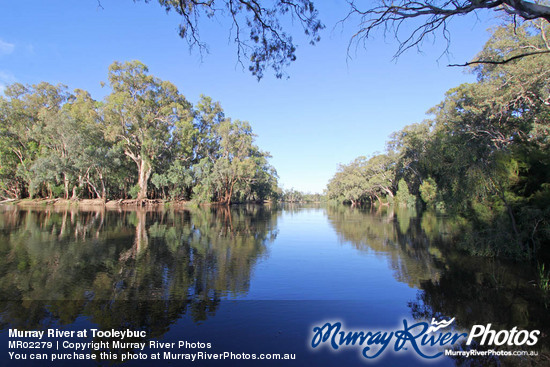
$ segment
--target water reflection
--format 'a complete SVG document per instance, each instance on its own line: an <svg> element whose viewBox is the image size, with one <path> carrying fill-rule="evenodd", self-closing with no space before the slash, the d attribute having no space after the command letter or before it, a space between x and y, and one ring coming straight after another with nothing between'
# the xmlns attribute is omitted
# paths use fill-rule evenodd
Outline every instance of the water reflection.
<svg viewBox="0 0 550 367"><path fill-rule="evenodd" d="M0 331L10 327L25 330L45 329L50 325L73 325L85 319L99 328L145 330L149 339L164 337L177 324L190 335L209 335L230 329L239 334L238 338L220 336L217 344L234 342L236 346L243 338L270 351L282 330L290 330L280 341L282 350L302 349L312 322L331 317L357 317L356 325L363 327L367 316L374 323L383 318L390 327L404 317L422 319L455 317L458 327L468 330L474 325L491 323L494 329L538 329L544 332L538 347L541 354L532 364L548 361L550 316L533 282L535 278L531 268L495 260L468 257L454 249L450 240L459 227L456 221L427 212L418 217L415 212L385 208L374 212L341 206L324 208L289 205L283 210L260 206L247 206L227 208L208 207L181 211L107 211L101 208L21 210L6 206L0 210ZM262 280L266 292L274 293L269 299L280 299L299 290L307 300L309 294L338 294L337 300L353 299L354 292L361 290L369 299L356 302L233 303L226 300L246 298L253 280ZM383 265L374 271L391 269L381 286L373 283L365 265ZM498 364L502 361L469 359L458 363L485 365ZM357 363L357 355L333 356ZM278 235L278 225L294 232ZM268 336L265 346L255 339L262 335ZM405 311L399 311L389 302L400 303ZM192 328L213 320L207 328ZM321 361L327 356L309 354ZM263 274L253 274L259 268Z"/></svg>
<svg viewBox="0 0 550 367"><path fill-rule="evenodd" d="M409 303L413 317L424 319L438 318L442 316L456 317L456 325L464 330L470 330L473 325L491 325L491 330L511 330L515 327L519 330L541 330L539 341L535 347L516 347L507 345L500 347L479 345L474 343L470 348L481 350L495 349L500 350L537 350L540 354L535 357L479 357L466 359L457 357L457 364L473 366L507 365L505 366L550 365L550 314L539 289L535 286L534 275L530 268L511 262L480 258L470 258L450 250L445 252L446 269L437 281L429 280L422 282L421 287L422 291L418 293L417 298Z"/></svg>
<svg viewBox="0 0 550 367"><path fill-rule="evenodd" d="M276 238L276 215L261 206L234 208L210 208L178 212L158 211L126 211L116 212L99 209L87 211L71 210L3 210L0 215L0 293L2 327L8 324L25 329L32 329L57 320L65 324L73 322L79 315L87 315L104 327L127 324L154 327L161 330L180 315L189 310L194 320L203 320L215 311L220 300L225 297L235 297L248 291L252 267L267 251L267 244Z"/></svg>
<svg viewBox="0 0 550 367"><path fill-rule="evenodd" d="M492 330L510 330L514 327L526 330L542 330L538 345L539 356L526 358L509 357L500 359L495 357L456 358L457 364L471 366L508 365L550 365L550 312L535 281L536 277L531 266L508 261L467 256L456 249L449 241L460 227L458 221L451 218L443 218L432 212L425 212L418 218L415 213L402 209L395 212L391 209L380 211L363 211L358 209L339 206L326 209L331 224L338 233L341 241L352 245L360 251L373 252L387 258L391 268L395 271L395 278L419 290L416 299L409 302L412 318L426 320L456 317L457 328L468 331L476 324L492 324ZM496 347L475 345L478 350L492 349ZM514 347L506 346L501 350L513 350Z"/></svg>
<svg viewBox="0 0 550 367"><path fill-rule="evenodd" d="M394 276L398 281L403 282L414 288L419 288L422 281L437 280L441 272L443 259L438 249L423 232L416 220L415 213L403 208L395 212L393 208L384 208L378 211L366 211L355 208L341 206L327 207L327 214L330 223L338 234L340 242L349 243L360 251L373 252L378 256L387 258L390 268L394 270Z"/></svg>

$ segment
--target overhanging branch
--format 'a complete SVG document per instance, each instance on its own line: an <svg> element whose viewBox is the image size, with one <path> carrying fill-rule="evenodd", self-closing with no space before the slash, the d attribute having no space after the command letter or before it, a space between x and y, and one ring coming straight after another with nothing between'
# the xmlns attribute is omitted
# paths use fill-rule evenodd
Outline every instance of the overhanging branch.
<svg viewBox="0 0 550 367"><path fill-rule="evenodd" d="M359 17L359 30L351 37L350 44L367 39L375 29L383 28L385 32L391 31L400 44L395 55L397 57L410 48L420 45L425 38L439 30L447 41L448 48L450 41L447 28L448 22L453 16L466 15L480 9L491 9L497 11L502 11L519 16L526 20L541 19L550 23L550 6L538 4L522 0L406 0L395 1L387 0L381 0L378 5L364 10L359 9L357 0L348 0L350 7L348 14L341 22L349 21L352 17ZM421 22L409 31L404 31L401 26L417 18Z"/></svg>
<svg viewBox="0 0 550 367"><path fill-rule="evenodd" d="M521 58L530 56L543 54L550 53L550 50L543 50L541 51L533 52L529 53L525 53L519 54L509 58L502 60L477 60L469 62L462 64L449 64L448 67L463 67L478 64L488 64L501 65Z"/></svg>

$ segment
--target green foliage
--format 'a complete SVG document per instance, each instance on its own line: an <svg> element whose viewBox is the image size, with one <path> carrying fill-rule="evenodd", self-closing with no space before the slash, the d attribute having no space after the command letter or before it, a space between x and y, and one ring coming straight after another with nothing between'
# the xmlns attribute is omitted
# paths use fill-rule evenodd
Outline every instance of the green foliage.
<svg viewBox="0 0 550 367"><path fill-rule="evenodd" d="M216 200L228 203L233 199L241 201L258 201L273 197L277 189L277 172L268 162L269 155L253 144L254 135L249 123L227 119L218 101L214 103L210 97L202 96L195 110L173 84L150 75L146 66L138 61L122 63L116 62L110 66L108 78L111 91L103 103L93 100L89 93L78 89L70 94L64 85L54 86L45 82L31 86L16 84L7 87L0 101L0 198L48 197L117 199L130 197L140 199L150 197L177 200L188 200L194 197L200 202Z"/></svg>
<svg viewBox="0 0 550 367"><path fill-rule="evenodd" d="M437 184L433 178L429 177L429 178L425 180L420 186L419 190L420 192L420 196L426 205L431 207L435 207L436 203L437 195Z"/></svg>
<svg viewBox="0 0 550 367"><path fill-rule="evenodd" d="M238 201L254 201L267 199L272 189L276 187L276 172L268 163L269 154L261 151L257 146L253 144L254 136L249 123L237 120L225 119L215 126L214 132L217 149L214 153L214 160L208 157L204 158L197 168L196 173L202 184L196 191L199 197L205 199L209 197L222 203L229 204L234 198Z"/></svg>
<svg viewBox="0 0 550 367"><path fill-rule="evenodd" d="M398 181L398 188L395 197L395 201L401 206L405 206L409 208L415 208L416 202L416 198L414 195L410 194L408 186L403 178Z"/></svg>
<svg viewBox="0 0 550 367"><path fill-rule="evenodd" d="M305 193L295 189L291 188L292 189L281 190L281 193L273 198L282 202L295 203L320 203L326 201L326 196L318 193L310 194L312 193Z"/></svg>
<svg viewBox="0 0 550 367"><path fill-rule="evenodd" d="M61 108L71 97L64 85L54 86L48 83L43 82L32 86L25 86L18 83L8 86L4 92L5 98L0 98L0 116L2 124L0 131L1 142L0 147L1 161L8 163L3 172L8 175L2 182L4 194L18 198L26 195L28 188L32 184L33 188L39 188L41 182L37 182L32 171L32 165L37 158L45 155L48 149L46 139L50 127L63 117ZM48 172L48 176L55 176L56 172ZM31 195L35 193L31 191Z"/></svg>
<svg viewBox="0 0 550 367"><path fill-rule="evenodd" d="M387 201L393 201L393 194L395 178L395 155L391 153L385 154L376 155L369 159L365 157L358 157L354 161L347 165L340 165L339 170L329 182L327 186L327 195L329 199L336 200L342 202L351 202L353 206L367 202L373 203L375 199L380 204L384 204L385 197Z"/></svg>
<svg viewBox="0 0 550 367"><path fill-rule="evenodd" d="M136 184L132 186L128 192L129 196L134 199L137 199L139 196L140 189L141 189L139 184Z"/></svg>
<svg viewBox="0 0 550 367"><path fill-rule="evenodd" d="M190 190L193 186L193 178L191 170L187 167L185 165L184 161L180 160L175 160L168 168L165 173L155 173L152 175L151 182L157 189L162 192L163 199L182 200L186 200L190 198Z"/></svg>
<svg viewBox="0 0 550 367"><path fill-rule="evenodd" d="M285 202L294 203L298 203L305 202L305 194L293 188L285 190L284 190L281 196L281 201Z"/></svg>
<svg viewBox="0 0 550 367"><path fill-rule="evenodd" d="M539 257L547 259L550 254L550 143L550 86L546 71L550 69L550 56L546 52L501 63L480 64L471 70L477 74L478 82L461 85L448 91L443 102L431 109L432 119L418 124L409 125L392 135L387 145L388 154L394 155L393 164L384 171L398 186L394 199L397 204L413 208L418 196L428 207L443 210L450 215L466 218L468 223L461 226L459 240L460 246L472 254L488 256L506 256L518 259ZM488 60L501 60L516 56L527 49L534 50L546 47L550 31L544 22L533 21L520 24L509 24L496 28L478 58ZM377 191L369 191L370 175L366 174L368 163L363 156L346 166L341 166L327 187L329 198L344 201L364 200Z"/></svg>

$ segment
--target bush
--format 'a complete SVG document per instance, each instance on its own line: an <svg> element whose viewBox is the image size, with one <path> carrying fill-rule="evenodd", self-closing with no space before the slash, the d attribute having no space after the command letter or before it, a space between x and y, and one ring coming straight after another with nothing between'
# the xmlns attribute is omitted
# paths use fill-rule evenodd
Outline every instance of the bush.
<svg viewBox="0 0 550 367"><path fill-rule="evenodd" d="M419 188L421 198L428 207L435 207L436 205L437 191L437 187L436 183L434 179L430 177L421 184Z"/></svg>
<svg viewBox="0 0 550 367"><path fill-rule="evenodd" d="M409 208L415 208L416 204L416 197L409 192L408 186L404 179L403 178L399 181L398 185L398 189L397 192L395 196L395 202L399 204L397 205L405 206Z"/></svg>

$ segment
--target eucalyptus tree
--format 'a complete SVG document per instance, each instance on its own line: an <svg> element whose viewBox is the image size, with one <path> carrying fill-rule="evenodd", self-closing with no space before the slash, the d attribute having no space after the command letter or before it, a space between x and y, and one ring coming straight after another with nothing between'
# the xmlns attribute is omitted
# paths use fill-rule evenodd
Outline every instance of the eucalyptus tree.
<svg viewBox="0 0 550 367"><path fill-rule="evenodd" d="M263 195L276 189L276 173L274 169L268 162L269 154L260 150L254 143L254 135L248 122L226 118L214 128L217 144L217 149L213 162L205 156L194 168L196 178L201 182L193 189L200 200L215 200L223 204L230 204L233 198L237 198L241 200L247 200L253 198L264 199ZM270 189L266 191L266 185Z"/></svg>
<svg viewBox="0 0 550 367"><path fill-rule="evenodd" d="M282 194L281 200L284 202L296 203L300 203L304 201L304 194L301 192L293 188L289 188L291 189L284 190Z"/></svg>
<svg viewBox="0 0 550 367"><path fill-rule="evenodd" d="M480 58L493 60L501 58L514 59L506 64L493 64L487 63L472 66L472 70L477 76L479 80L479 85L485 88L484 98L486 104L493 112L498 120L494 125L493 129L498 129L504 126L509 129L513 129L514 140L525 139L541 146L547 146L549 142L548 137L550 121L548 115L550 108L550 90L549 86L550 54L538 53L542 50L550 49L550 25L540 20L525 23L521 26L506 25L496 28L478 56ZM528 58L516 58L521 54L521 50L530 50L534 53ZM492 139L499 140L503 143L501 138L493 132Z"/></svg>
<svg viewBox="0 0 550 367"><path fill-rule="evenodd" d="M386 154L379 154L370 158L366 163L364 175L370 188L370 192L377 197L380 203L380 197L376 195L377 191L389 198L393 198L396 184L396 168L397 162L395 153L389 152Z"/></svg>
<svg viewBox="0 0 550 367"><path fill-rule="evenodd" d="M338 200L351 202L352 207L368 201L372 202L376 199L380 205L387 204L393 200L395 188L395 170L396 162L394 153L376 155L368 159L363 156L357 158L347 165L340 165L339 169L335 175L329 182L327 188L329 198ZM386 203L382 200L386 197Z"/></svg>
<svg viewBox="0 0 550 367"><path fill-rule="evenodd" d="M2 161L7 163L7 167L11 167L7 174L7 180L3 183L5 194L8 190L18 198L28 192L32 197L40 184L32 171L32 166L40 156L47 155L48 147L44 138L47 133L48 128L58 117L64 104L70 97L66 86L61 85L55 86L45 82L35 85L30 86L16 83L7 87L4 92L5 97L1 97L0 103L2 123L0 130L2 135ZM60 153L63 154L62 147Z"/></svg>
<svg viewBox="0 0 550 367"><path fill-rule="evenodd" d="M91 157L86 151L102 142L102 134L98 124L98 114L95 102L87 92L78 89L72 94L65 92L67 96L61 108L55 110L51 110L46 114L41 114L42 124L36 135L41 147L40 154L31 167L34 177L45 183L49 191L59 183L65 199L69 198L70 185L72 185L72 197L76 198L76 186L82 187L85 170L89 181L89 166L98 164L96 157Z"/></svg>
<svg viewBox="0 0 550 367"><path fill-rule="evenodd" d="M431 111L435 116L435 132L437 137L431 150L435 158L431 163L432 169L438 170L436 178L439 186L455 188L453 196L462 191L462 197L470 197L481 190L496 192L503 202L508 202L504 194L512 184L508 172L515 165L514 161L522 160L537 151L539 156L549 146L548 134L550 127L550 80L547 73L550 68L550 55L540 54L525 58L519 58L503 65L499 64L481 64L473 68L479 79L478 83L466 84L450 90L447 94L445 100ZM512 57L520 53L519 49L537 49L535 45L548 37L550 33L547 28L538 28L535 23L515 28L509 25L497 28L479 55L484 58Z"/></svg>
<svg viewBox="0 0 550 367"><path fill-rule="evenodd" d="M262 172L270 167L267 163L268 153L261 151L254 143L254 135L248 122L237 120L226 119L217 126L216 132L219 137L219 146L218 157L214 163L212 170L213 180L218 195L219 201L226 204L230 204L236 188L241 192L245 187L249 187L263 178Z"/></svg>
<svg viewBox="0 0 550 367"><path fill-rule="evenodd" d="M138 200L147 198L147 191L149 179L155 167L161 158L167 154L175 147L177 142L174 138L174 131L179 129L184 130L188 129L192 119L191 105L172 83L158 79L148 74L148 68L138 60L124 63L115 62L109 68L109 84L112 91L107 97L103 110L103 118L105 137L123 149L125 155L135 163L138 172L137 183L134 193ZM180 146L186 142L179 142Z"/></svg>
<svg viewBox="0 0 550 367"><path fill-rule="evenodd" d="M550 129L550 80L548 76L550 65L550 55L542 53L514 58L526 50L534 50L546 47L549 34L548 27L541 20L516 27L506 25L495 29L491 38L480 53L480 58L497 60L505 58L513 59L505 64L495 63L476 64L473 70L478 75L478 82L462 85L449 91L444 101L431 111L435 114L433 133L427 151L430 158L427 168L436 185L438 198L443 198L446 207L454 209L480 223L480 233L488 233L504 242L513 244L525 254L533 254L548 238L547 232L550 221L548 184L550 180L550 162L548 133ZM471 236L484 239L478 233Z"/></svg>
<svg viewBox="0 0 550 367"><path fill-rule="evenodd" d="M433 134L433 122L429 120L405 126L404 128L391 134L387 146L388 151L395 155L395 177L398 182L402 178L409 184L411 189L414 194L418 194L418 188L421 184L426 176L426 166L430 160L427 153L428 146Z"/></svg>
<svg viewBox="0 0 550 367"><path fill-rule="evenodd" d="M79 154L72 149L76 147L78 149L83 143L79 128L76 124L75 121L61 111L56 111L56 113L51 113L44 116L44 125L37 134L40 144L40 153L31 166L30 170L34 178L33 184L45 184L49 197L58 196L63 192L63 196L66 200L69 195L69 187L71 179L74 176L73 163L74 154Z"/></svg>
<svg viewBox="0 0 550 367"><path fill-rule="evenodd" d="M75 148L71 157L73 171L72 192L71 198L75 199L81 196L86 188L91 196L106 200L110 188L115 191L120 184L121 176L127 176L128 170L123 164L123 153L110 142L104 139L104 133L101 122L101 103L94 100L88 92L80 89L75 89L73 98L64 107L64 111L74 122L73 137L71 141Z"/></svg>
<svg viewBox="0 0 550 367"><path fill-rule="evenodd" d="M0 96L0 183L0 197L4 199L9 199L20 198L24 193L26 189L24 180L16 174L18 166L24 162L17 154L14 148L16 144L16 140L15 136L11 135L9 118L10 114L10 108L8 100Z"/></svg>
<svg viewBox="0 0 550 367"><path fill-rule="evenodd" d="M329 182L327 186L328 196L331 199L335 199L341 201L347 201L351 202L352 206L356 206L368 198L369 186L367 181L363 175L362 172L367 162L367 158L363 156L357 158L353 161L346 165L340 165L334 176Z"/></svg>
<svg viewBox="0 0 550 367"><path fill-rule="evenodd" d="M211 97L201 95L199 101L195 107L195 117L192 141L193 139L193 162L196 163L205 158L213 162L219 149L220 136L216 133L219 126L225 119L225 114L219 101L214 102Z"/></svg>
<svg viewBox="0 0 550 367"><path fill-rule="evenodd" d="M254 157L257 167L253 177L247 181L243 181L239 184L240 188L239 192L241 201L263 202L264 200L275 201L278 199L278 175L275 167L270 164L268 160L270 157L269 153L258 150L254 153L255 157Z"/></svg>
<svg viewBox="0 0 550 367"><path fill-rule="evenodd" d="M448 91L443 101L428 112L434 117L421 123L409 125L391 135L387 148L394 161L382 170L392 181L391 191L395 193L396 201L413 205L419 195L428 205L468 219L469 223L462 228L464 242L474 253L503 254L510 256L534 256L550 239L550 139L550 55L540 51L548 47L549 31L544 19L513 26L507 25L496 28L477 58L496 62L473 63L472 70L479 79L476 83L463 84ZM371 189L376 177L372 168L375 159L387 159L383 155L367 161L360 158L348 165L342 166L328 185L328 193L331 197L357 202L378 194ZM534 53L524 58L525 49Z"/></svg>
<svg viewBox="0 0 550 367"><path fill-rule="evenodd" d="M202 167L211 167L218 157L220 136L216 132L219 125L225 118L224 112L219 102L214 102L211 97L201 95L199 101L193 108L193 120L182 123L174 130L173 135L175 142L169 159L165 159L163 164L159 165L151 180L164 197L170 197L174 199L189 199L192 195L193 188L197 187L196 191L202 190L199 186L205 184L201 180Z"/></svg>

